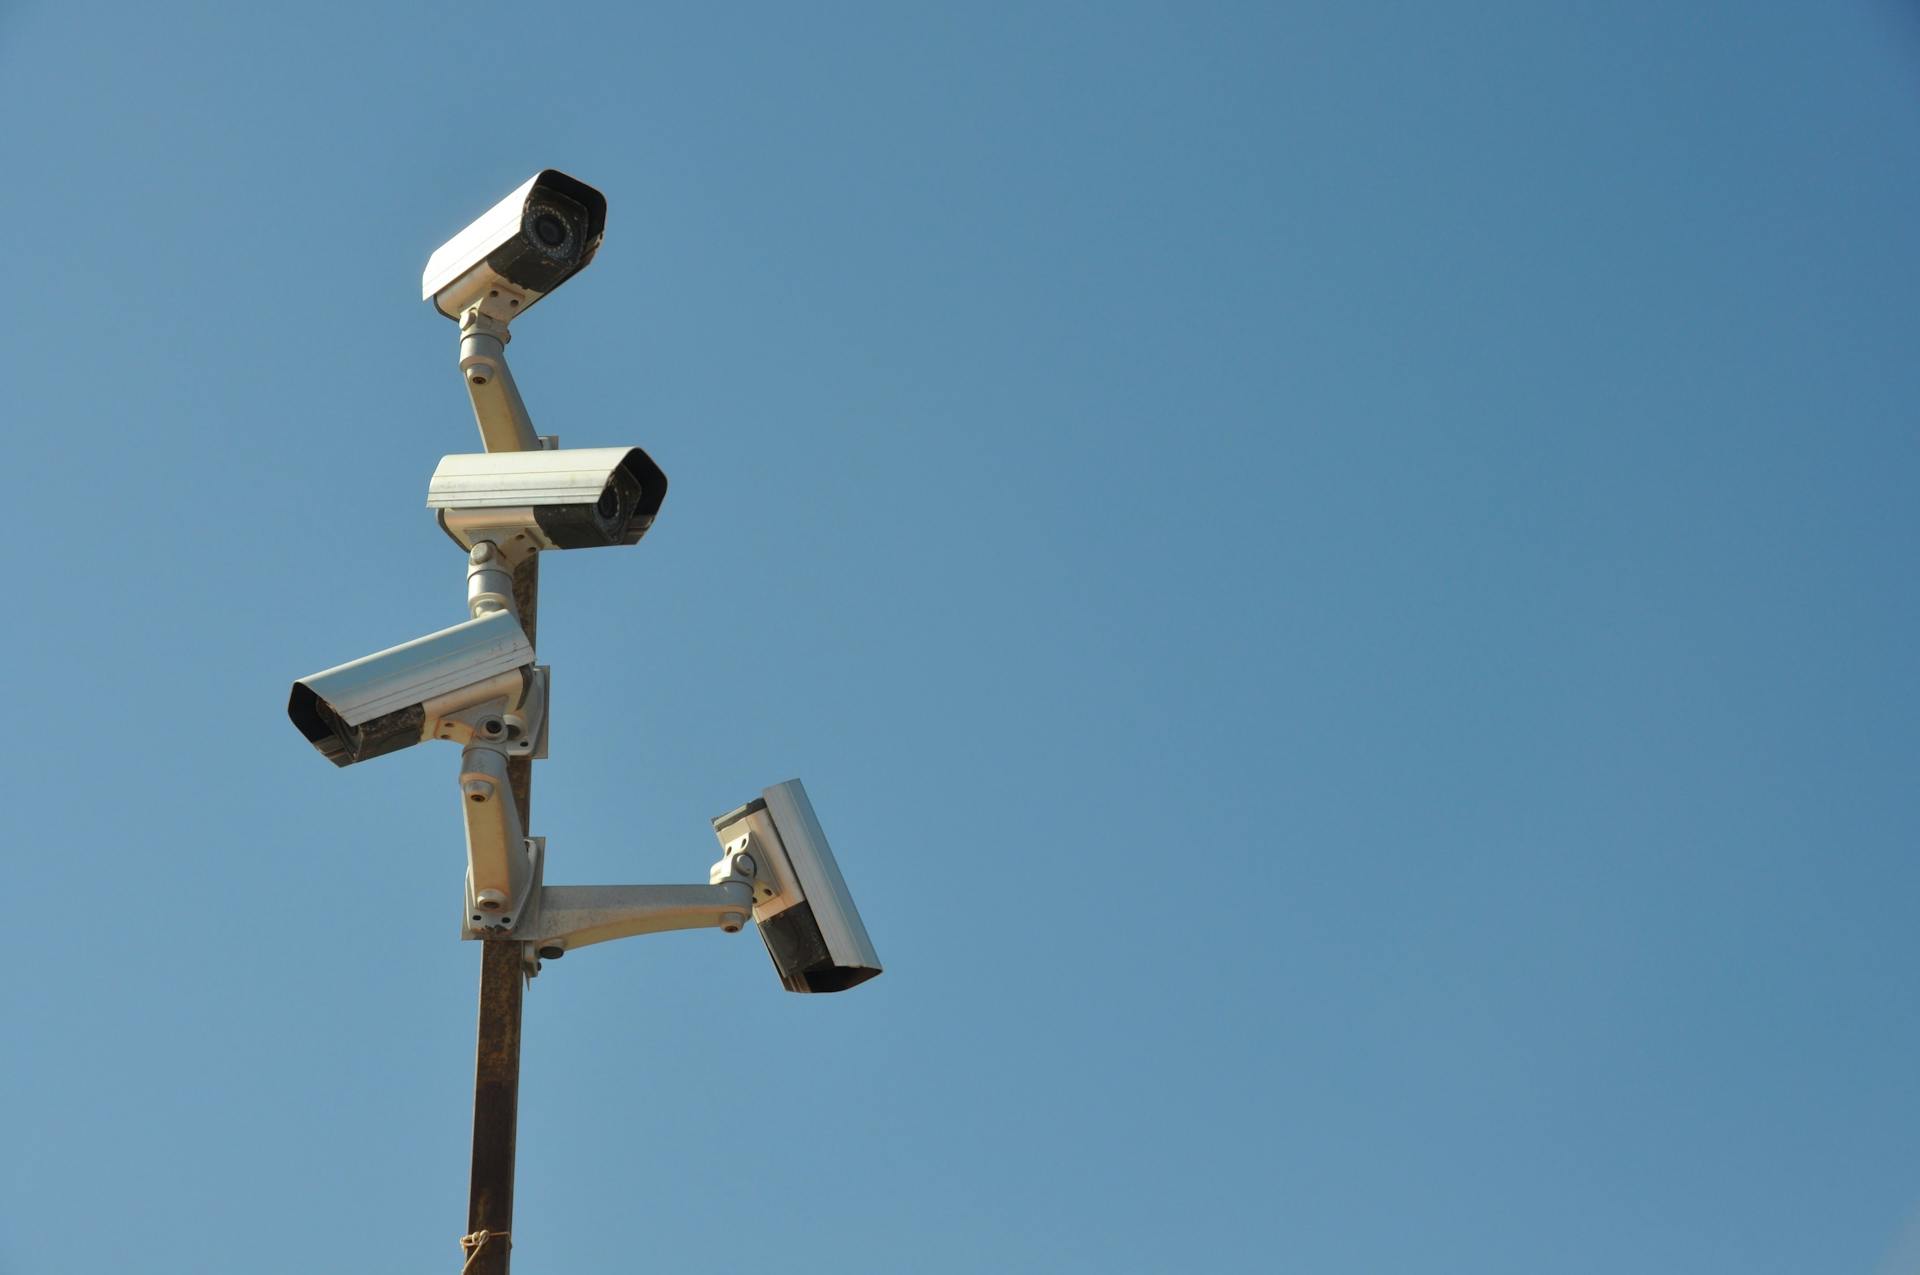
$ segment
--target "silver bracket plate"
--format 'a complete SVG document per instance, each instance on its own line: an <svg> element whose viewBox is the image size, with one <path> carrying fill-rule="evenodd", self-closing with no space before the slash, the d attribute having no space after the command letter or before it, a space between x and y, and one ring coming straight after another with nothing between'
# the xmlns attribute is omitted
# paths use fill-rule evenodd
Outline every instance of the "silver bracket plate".
<svg viewBox="0 0 1920 1275"><path fill-rule="evenodd" d="M462 940L528 940L540 930L545 848L545 837L535 836L524 838L522 883L517 895L499 906L488 908L477 898L472 867L468 871L461 927Z"/></svg>

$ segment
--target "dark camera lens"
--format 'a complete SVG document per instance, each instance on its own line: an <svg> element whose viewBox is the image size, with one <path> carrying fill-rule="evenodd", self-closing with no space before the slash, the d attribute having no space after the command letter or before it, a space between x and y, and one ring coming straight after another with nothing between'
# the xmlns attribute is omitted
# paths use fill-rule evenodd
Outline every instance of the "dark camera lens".
<svg viewBox="0 0 1920 1275"><path fill-rule="evenodd" d="M534 234L542 244L549 248L558 248L567 239L567 228L560 218L551 213L541 213L535 218L533 226Z"/></svg>
<svg viewBox="0 0 1920 1275"><path fill-rule="evenodd" d="M596 511L602 520L612 520L618 513L621 501L614 487L610 486L603 491L596 504Z"/></svg>

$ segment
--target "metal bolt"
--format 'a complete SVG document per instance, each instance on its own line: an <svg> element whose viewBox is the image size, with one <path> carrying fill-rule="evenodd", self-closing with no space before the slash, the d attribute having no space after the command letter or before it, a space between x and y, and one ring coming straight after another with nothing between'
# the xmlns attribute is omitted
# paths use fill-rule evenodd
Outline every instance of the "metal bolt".
<svg viewBox="0 0 1920 1275"><path fill-rule="evenodd" d="M490 889L478 892L475 899L477 907L489 911L498 911L507 905L507 898L502 892Z"/></svg>
<svg viewBox="0 0 1920 1275"><path fill-rule="evenodd" d="M462 793L474 802L485 802L493 796L494 786L491 781L480 778L467 780L462 786Z"/></svg>
<svg viewBox="0 0 1920 1275"><path fill-rule="evenodd" d="M723 931L729 933L738 932L743 926L745 919L743 914L736 912L727 912L722 914L720 920Z"/></svg>
<svg viewBox="0 0 1920 1275"><path fill-rule="evenodd" d="M744 853L734 856L734 867L736 871L748 877L753 877L757 871L757 866L751 856Z"/></svg>
<svg viewBox="0 0 1920 1275"><path fill-rule="evenodd" d="M480 541L473 546L470 552L470 561L475 564L482 564L489 561L493 557L495 546L491 541Z"/></svg>

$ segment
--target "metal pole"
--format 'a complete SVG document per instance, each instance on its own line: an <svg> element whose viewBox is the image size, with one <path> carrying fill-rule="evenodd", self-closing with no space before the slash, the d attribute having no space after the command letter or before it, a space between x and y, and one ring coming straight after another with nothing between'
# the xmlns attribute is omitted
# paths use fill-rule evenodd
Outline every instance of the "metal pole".
<svg viewBox="0 0 1920 1275"><path fill-rule="evenodd" d="M523 997L526 971L523 942L508 940L483 941L479 1000L468 1236L488 1231L488 1238L470 1254L466 1275L507 1275L510 1269ZM533 553L514 573L514 597L523 630L530 641L536 641L539 555ZM530 818L531 758L513 758L508 761L508 779L524 821Z"/></svg>

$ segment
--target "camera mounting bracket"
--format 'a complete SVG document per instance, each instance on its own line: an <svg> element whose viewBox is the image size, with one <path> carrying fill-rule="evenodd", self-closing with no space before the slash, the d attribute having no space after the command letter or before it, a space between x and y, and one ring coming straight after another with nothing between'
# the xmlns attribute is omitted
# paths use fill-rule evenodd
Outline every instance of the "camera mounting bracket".
<svg viewBox="0 0 1920 1275"><path fill-rule="evenodd" d="M466 309L460 320L459 365L472 403L485 451L534 451L542 448L542 439L537 435L506 360L504 348L511 338L506 319L487 313L487 300Z"/></svg>
<svg viewBox="0 0 1920 1275"><path fill-rule="evenodd" d="M498 941L524 939L524 932L538 926L543 887L545 837L524 837L505 855L508 870L507 887L499 890L476 888L476 865L470 856L461 939ZM537 963L529 961L529 978L537 968ZM512 802L510 792L505 800Z"/></svg>
<svg viewBox="0 0 1920 1275"><path fill-rule="evenodd" d="M536 916L530 924L515 927L513 937L528 941L542 959L556 959L569 950L624 937L688 929L717 928L733 934L745 926L752 909L751 886L743 880L729 880L718 884L565 886L542 886Z"/></svg>
<svg viewBox="0 0 1920 1275"><path fill-rule="evenodd" d="M433 700L426 701L424 708L432 738L454 742L464 747L488 747L507 756L543 759L547 756L546 708L550 678L549 666L535 665L529 673L516 668L480 684L487 698L442 712Z"/></svg>
<svg viewBox="0 0 1920 1275"><path fill-rule="evenodd" d="M544 864L544 838L529 838L534 886L518 922L509 926L487 925L484 912L470 908L463 938L513 938L528 945L528 978L537 975L541 960L556 960L572 949L625 937L690 929L717 928L732 934L745 927L757 898L771 895L757 880L757 868L744 837L711 869L709 885L668 885L545 886L540 880ZM469 875L470 903L475 896Z"/></svg>

